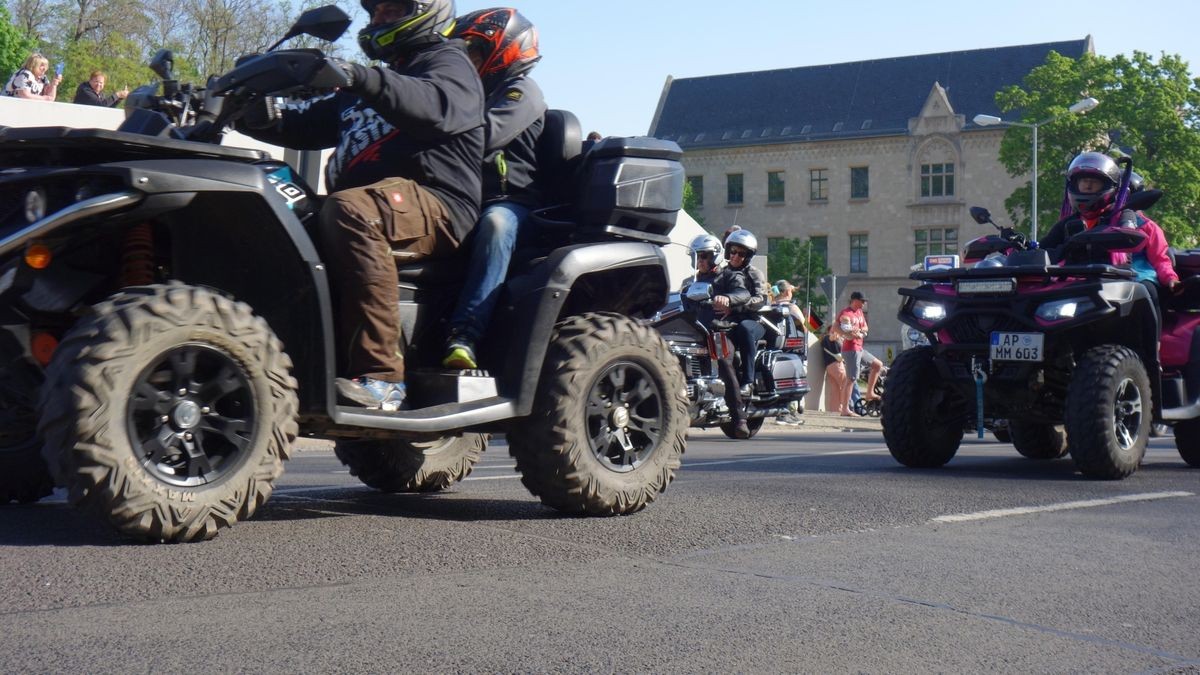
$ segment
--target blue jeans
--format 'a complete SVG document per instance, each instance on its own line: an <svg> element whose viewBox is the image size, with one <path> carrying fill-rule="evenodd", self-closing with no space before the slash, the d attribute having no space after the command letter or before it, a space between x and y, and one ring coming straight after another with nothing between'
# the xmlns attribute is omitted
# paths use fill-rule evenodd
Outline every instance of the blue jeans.
<svg viewBox="0 0 1200 675"><path fill-rule="evenodd" d="M755 381L755 363L757 351L757 342L765 335L765 327L756 319L741 320L730 332L730 337L742 358L742 385L753 385Z"/></svg>
<svg viewBox="0 0 1200 675"><path fill-rule="evenodd" d="M471 252L466 281L455 310L450 319L450 333L452 337L469 341L473 344L482 337L498 300L516 244L520 227L530 212L528 207L512 202L497 202L485 206L471 236Z"/></svg>

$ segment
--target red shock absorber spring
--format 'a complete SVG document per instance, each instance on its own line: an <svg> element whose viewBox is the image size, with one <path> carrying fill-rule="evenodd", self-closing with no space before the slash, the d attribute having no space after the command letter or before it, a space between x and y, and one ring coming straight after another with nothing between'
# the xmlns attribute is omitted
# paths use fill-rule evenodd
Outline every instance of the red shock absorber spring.
<svg viewBox="0 0 1200 675"><path fill-rule="evenodd" d="M148 285L154 283L155 274L153 229L149 223L142 223L133 226L126 232L123 244L121 264L121 287Z"/></svg>

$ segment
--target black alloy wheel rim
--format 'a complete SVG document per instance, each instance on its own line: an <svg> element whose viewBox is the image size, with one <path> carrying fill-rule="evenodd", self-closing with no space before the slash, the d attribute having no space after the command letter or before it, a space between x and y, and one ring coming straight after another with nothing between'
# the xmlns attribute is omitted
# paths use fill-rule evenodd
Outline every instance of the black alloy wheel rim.
<svg viewBox="0 0 1200 675"><path fill-rule="evenodd" d="M190 343L172 349L159 356L137 376L128 403L127 424L133 449L141 464L151 475L169 485L181 487L198 487L211 484L235 470L248 454L259 424L252 387L241 364L224 351L208 344Z"/></svg>
<svg viewBox="0 0 1200 675"><path fill-rule="evenodd" d="M1128 450L1138 443L1143 412L1141 392L1132 379L1126 378L1117 386L1114 408L1114 431L1116 439L1122 449Z"/></svg>
<svg viewBox="0 0 1200 675"><path fill-rule="evenodd" d="M663 432L666 404L660 388L648 370L640 364L632 361L622 361L610 365L593 380L585 404L585 412L589 444L593 454L607 469L621 474L635 470L651 456L659 443Z"/></svg>

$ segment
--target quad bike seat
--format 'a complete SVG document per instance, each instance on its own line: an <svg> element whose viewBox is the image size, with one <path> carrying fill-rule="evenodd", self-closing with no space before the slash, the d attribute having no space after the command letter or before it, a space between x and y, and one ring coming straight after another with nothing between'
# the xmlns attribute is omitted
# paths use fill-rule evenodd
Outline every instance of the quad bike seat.
<svg viewBox="0 0 1200 675"><path fill-rule="evenodd" d="M582 151L582 139L581 126L576 116L568 111L551 109L544 114L544 130L538 140L537 153L539 165L539 173L547 203L553 204L568 199L574 184L575 168ZM399 282L421 285L449 284L464 277L468 255L464 251L459 255L436 259L429 259L412 262L402 262L402 252L395 252Z"/></svg>

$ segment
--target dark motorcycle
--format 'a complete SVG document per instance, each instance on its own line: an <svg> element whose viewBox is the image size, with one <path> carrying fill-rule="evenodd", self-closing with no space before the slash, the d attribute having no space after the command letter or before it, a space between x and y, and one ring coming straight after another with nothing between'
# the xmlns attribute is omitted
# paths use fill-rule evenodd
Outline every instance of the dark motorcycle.
<svg viewBox="0 0 1200 675"><path fill-rule="evenodd" d="M736 368L740 355L736 354L728 335L734 324L717 321L708 326L702 318L710 304L713 293L711 283L697 282L688 287L685 295L671 295L671 301L652 322L679 361L686 379L692 427L707 428L718 425L728 437L735 438L733 418L724 398L725 386L718 373L717 360L734 354ZM752 395L744 400L746 421L752 436L760 430L766 419L789 412L791 402L799 402L802 410L804 397L810 390L807 378L804 334L792 320L786 309L778 306L768 306L761 309L758 319L766 328L765 337L760 341L755 362L755 378Z"/></svg>

